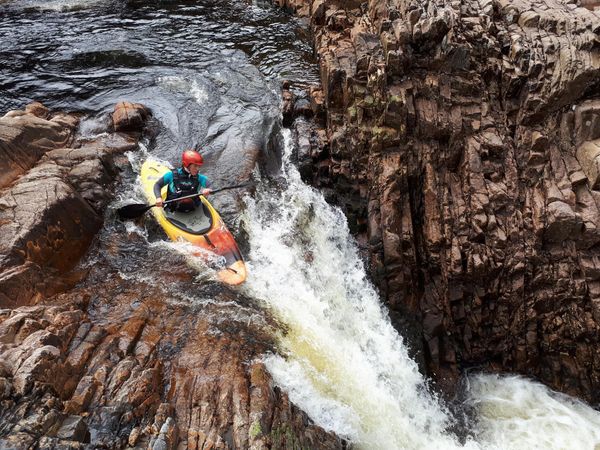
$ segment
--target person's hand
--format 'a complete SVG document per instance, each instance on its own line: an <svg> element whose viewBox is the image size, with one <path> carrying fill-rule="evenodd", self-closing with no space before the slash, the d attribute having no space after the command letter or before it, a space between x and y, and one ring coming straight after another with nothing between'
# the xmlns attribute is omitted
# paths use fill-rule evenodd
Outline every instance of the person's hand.
<svg viewBox="0 0 600 450"><path fill-rule="evenodd" d="M164 205L164 203L162 197L158 197L155 204L157 207L161 207L161 209Z"/></svg>
<svg viewBox="0 0 600 450"><path fill-rule="evenodd" d="M201 195L205 196L209 195L212 191L211 189L205 188L203 190L202 188Z"/></svg>

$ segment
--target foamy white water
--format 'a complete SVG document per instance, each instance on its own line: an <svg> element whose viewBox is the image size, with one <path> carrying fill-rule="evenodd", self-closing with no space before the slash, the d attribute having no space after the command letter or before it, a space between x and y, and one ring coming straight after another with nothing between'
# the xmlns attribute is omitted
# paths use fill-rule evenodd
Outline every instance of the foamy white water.
<svg viewBox="0 0 600 450"><path fill-rule="evenodd" d="M431 448L432 436L436 437L438 448L451 448L460 446L455 438L443 432L449 424L448 414L442 406L428 391L416 363L410 359L401 337L395 331L381 308L378 295L368 280L350 236L344 215L337 209L330 207L319 193L304 184L289 159L289 151L283 168L289 186L278 194L259 193L257 201L250 200L245 222L251 245L248 265L250 276L245 289L253 296L266 302L289 328L281 340L282 351L289 356L287 360L274 356L265 360L277 383L288 391L292 400L305 410L321 425L347 437L364 448L378 449L409 448ZM286 133L286 148L290 149L290 138Z"/></svg>
<svg viewBox="0 0 600 450"><path fill-rule="evenodd" d="M73 11L91 8L101 3L99 0L60 0L38 1L34 0L25 2L28 7L44 11L58 11L62 12Z"/></svg>
<svg viewBox="0 0 600 450"><path fill-rule="evenodd" d="M178 76L163 76L158 79L159 84L174 92L185 93L189 93L192 98L200 105L204 105L209 97L205 86L201 86L196 79L189 79L188 77Z"/></svg>
<svg viewBox="0 0 600 450"><path fill-rule="evenodd" d="M477 440L486 446L504 449L529 449L600 450L600 414L582 402L565 395L550 390L544 385L517 376L477 375L470 378L467 402L477 410L479 424L475 429Z"/></svg>
<svg viewBox="0 0 600 450"><path fill-rule="evenodd" d="M249 278L243 289L250 295L264 302L288 328L280 337L280 351L285 357L270 355L265 362L275 381L319 425L351 440L358 449L435 449L468 448L510 449L531 448L593 448L598 442L599 414L588 406L551 395L548 389L520 378L474 377L471 381L468 403L480 414L472 436L463 443L446 429L452 424L452 418L445 407L429 390L414 361L410 359L402 339L392 327L375 290L368 280L342 213L326 203L320 193L305 185L290 160L292 145L288 131L284 135L286 143L282 169L288 186L280 191L259 190L255 199L249 199L244 221L251 248L248 258ZM579 433L578 447L565 446L573 433ZM529 397L543 403L532 410ZM498 416L497 411L508 411L508 417Z"/></svg>

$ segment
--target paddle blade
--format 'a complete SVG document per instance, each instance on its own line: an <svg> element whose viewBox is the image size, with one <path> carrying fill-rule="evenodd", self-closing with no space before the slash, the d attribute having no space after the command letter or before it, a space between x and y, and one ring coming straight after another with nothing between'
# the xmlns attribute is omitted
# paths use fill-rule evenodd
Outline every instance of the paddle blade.
<svg viewBox="0 0 600 450"><path fill-rule="evenodd" d="M155 205L139 204L131 204L125 206L118 209L117 212L120 218L124 220L137 218L141 216Z"/></svg>

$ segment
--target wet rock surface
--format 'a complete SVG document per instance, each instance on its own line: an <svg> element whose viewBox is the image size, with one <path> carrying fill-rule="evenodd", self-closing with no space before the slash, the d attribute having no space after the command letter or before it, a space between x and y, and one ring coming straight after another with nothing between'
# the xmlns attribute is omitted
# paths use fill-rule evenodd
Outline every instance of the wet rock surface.
<svg viewBox="0 0 600 450"><path fill-rule="evenodd" d="M50 112L41 103L32 103L23 110L10 111L0 119L0 187L5 187L33 166L46 151L68 146L73 137L78 118L74 116L69 116L61 113L50 116Z"/></svg>
<svg viewBox="0 0 600 450"><path fill-rule="evenodd" d="M5 169L10 173L13 166L12 177L21 176L6 183L0 194L0 232L3 237L0 247L0 307L12 307L33 302L39 297L51 293L60 282L52 279L70 271L87 250L102 223L103 210L112 196L113 179L117 171L113 160L115 155L137 147L137 141L129 136L112 134L90 142L75 141L75 132L79 120L76 116L61 113L52 115L40 104L31 104L23 111L12 111L0 119L0 127L8 131L1 136L0 145L10 156L1 160L18 163Z"/></svg>
<svg viewBox="0 0 600 450"><path fill-rule="evenodd" d="M273 347L268 333L273 325L266 322L259 309L247 305L242 313L226 306L226 298L217 298L213 306L174 305L164 291L150 286L134 285L111 275L103 289L82 286L58 297L52 303L0 311L1 390L0 447L28 448L38 442L41 448L55 448L58 444L68 448L199 448L342 448L342 442L309 423L304 413L289 403L286 396L272 386L271 378L257 358ZM223 318L228 313L237 315Z"/></svg>
<svg viewBox="0 0 600 450"><path fill-rule="evenodd" d="M311 104L315 113L324 108L327 115L321 126L297 132L307 140L298 155L306 176L346 210L349 222L368 253L371 272L393 312L418 322L429 373L450 392L462 368L518 372L540 379L552 387L597 403L600 381L597 347L600 316L598 149L600 114L597 97L600 76L599 17L596 2L550 0L426 1L373 0L364 2L281 0L277 3L309 18L320 63L322 86L311 91ZM296 120L296 130L307 126Z"/></svg>
<svg viewBox="0 0 600 450"><path fill-rule="evenodd" d="M277 448L345 448L345 442L313 425L274 385L259 357L274 350L273 336L279 325L248 299L215 283L194 281L197 272L168 253L149 257L137 234L128 232L122 223L102 227L123 162L119 158L124 151L137 148L142 123L128 134L106 132L91 140L76 135L78 117L60 114L62 129L46 122L55 116L38 103L0 119L0 125L9 122L12 130L17 128L11 118L18 117L24 130L2 135L1 148L11 153L20 144L27 155L18 174L0 190L0 230L2 234L0 269L0 448L138 448L142 449ZM148 282L130 274L142 260L157 278Z"/></svg>
<svg viewBox="0 0 600 450"><path fill-rule="evenodd" d="M116 104L112 115L112 119L115 131L140 131L144 126L150 113L145 106L137 103L134 103L123 101Z"/></svg>

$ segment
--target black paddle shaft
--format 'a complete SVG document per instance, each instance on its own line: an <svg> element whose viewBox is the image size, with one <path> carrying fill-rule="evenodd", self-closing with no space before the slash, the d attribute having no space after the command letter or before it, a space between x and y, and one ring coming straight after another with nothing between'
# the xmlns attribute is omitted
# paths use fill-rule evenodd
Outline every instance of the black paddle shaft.
<svg viewBox="0 0 600 450"><path fill-rule="evenodd" d="M120 218L125 220L138 218L152 208L156 206L156 204L129 204L131 205L126 205L118 209L117 212ZM211 194L227 190L238 188L246 187L251 185L253 183L247 183L238 185L230 186L217 189L211 191ZM182 200L199 196L200 194L194 194L192 195L186 196L175 199L165 201L163 204L166 204Z"/></svg>

